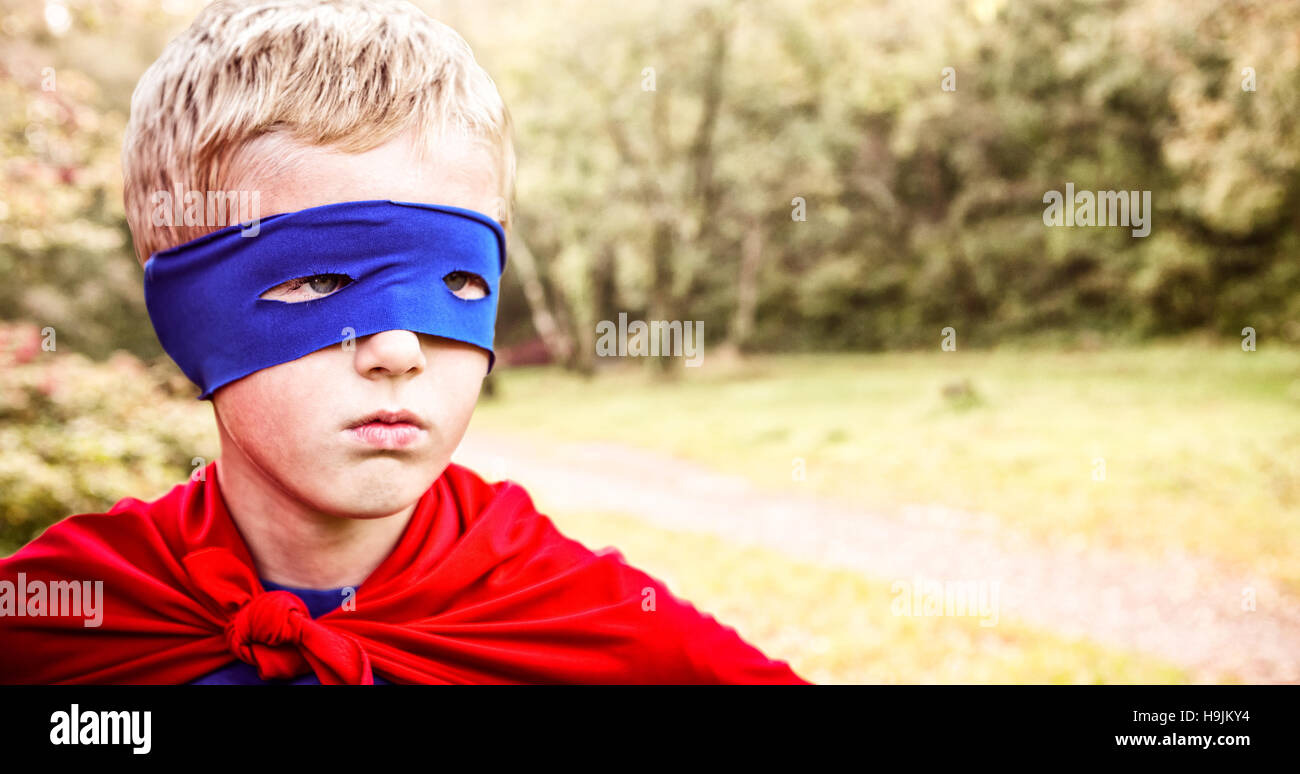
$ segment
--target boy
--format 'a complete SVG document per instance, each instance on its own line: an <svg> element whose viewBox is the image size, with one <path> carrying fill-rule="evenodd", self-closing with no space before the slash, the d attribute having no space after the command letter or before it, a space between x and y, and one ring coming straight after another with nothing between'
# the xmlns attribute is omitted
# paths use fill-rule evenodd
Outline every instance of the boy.
<svg viewBox="0 0 1300 774"><path fill-rule="evenodd" d="M143 76L133 98L123 157L128 220L145 274L146 301L159 341L215 408L222 456L157 501L123 500L107 513L71 516L0 564L0 682L221 683L802 683L806 682L609 550L596 553L561 535L515 483L489 484L451 461L490 367L498 285L505 261L515 171L509 115L492 82L458 34L399 0L219 2L211 3ZM212 192L254 193L260 212L213 223L214 203Z"/></svg>

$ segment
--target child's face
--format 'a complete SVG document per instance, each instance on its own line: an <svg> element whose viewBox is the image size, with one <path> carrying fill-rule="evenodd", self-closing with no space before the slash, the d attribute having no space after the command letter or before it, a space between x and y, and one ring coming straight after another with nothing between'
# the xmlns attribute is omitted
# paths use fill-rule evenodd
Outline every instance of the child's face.
<svg viewBox="0 0 1300 774"><path fill-rule="evenodd" d="M341 516L370 517L390 515L412 504L445 469L467 426L488 366L488 353L472 345L404 330L391 330L355 339L353 348L334 346L258 371L216 390L212 398L219 422L225 466L250 470L314 510ZM364 154L344 154L275 139L246 152L237 168L243 171L234 188L260 191L262 217L336 202L381 199L451 205L499 217L495 165L485 149L464 140L444 140L422 167L416 160L413 141L408 134ZM410 412L411 423L380 423L349 429L376 412ZM327 282L293 290L294 297L332 293ZM267 159L291 159L288 170L265 166Z"/></svg>

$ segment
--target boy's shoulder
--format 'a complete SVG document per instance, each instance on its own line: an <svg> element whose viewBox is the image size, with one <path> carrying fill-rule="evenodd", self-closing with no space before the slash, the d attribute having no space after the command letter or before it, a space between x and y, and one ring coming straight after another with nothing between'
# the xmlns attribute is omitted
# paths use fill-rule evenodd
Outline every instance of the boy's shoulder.
<svg viewBox="0 0 1300 774"><path fill-rule="evenodd" d="M182 501L191 482L176 484L177 485L151 501L135 497L123 497L106 511L71 514L53 523L9 558L67 546L71 540L83 549L87 540L114 541L160 535L160 529L163 525L158 518L159 514L175 510L176 504Z"/></svg>
<svg viewBox="0 0 1300 774"><path fill-rule="evenodd" d="M557 662L541 660L533 679L585 682L801 682L784 663L771 661L728 627L673 595L661 581L631 565L612 547L595 551L561 533L550 518L538 511L524 487L510 481L488 482L471 469L452 463L425 493L410 544L388 573L377 573L375 593L427 599L427 618L514 632L522 647L534 647L538 637L569 653ZM110 636L112 626L146 618L202 630L203 614L192 600L192 577L187 576L186 552L225 539L210 516L221 507L214 474L210 470L152 500L125 498L103 513L73 515L55 524L9 559L0 560L0 576L26 571L29 577L106 578L106 587L136 589L130 595L114 595L100 636ZM593 651L601 654L593 668ZM141 598L158 597L157 605Z"/></svg>
<svg viewBox="0 0 1300 774"><path fill-rule="evenodd" d="M594 550L563 533L549 517L537 510L524 487L510 480L488 483L468 468L457 466L446 475L451 486L491 494L492 501L467 532L464 549L476 555L485 550L475 543L492 544L497 556L490 577L518 588L544 589L557 603L555 613L592 615L596 610L609 617L604 623L622 631L621 637L609 639L605 647L614 652L620 639L627 650L627 663L637 663L637 670L621 675L620 682L804 683L784 661L772 660L742 638L738 632L672 592L663 581L630 563L613 545ZM565 610L564 598L569 597L571 605Z"/></svg>
<svg viewBox="0 0 1300 774"><path fill-rule="evenodd" d="M130 544L160 542L178 551L186 541L186 534L200 528L201 517L224 507L213 462L153 499L130 496L122 498L105 511L76 513L65 517L54 523L4 561L68 550L75 551L84 557L93 542L120 547ZM531 505L528 495L518 484L508 481L491 483L469 468L452 463L431 486L431 491L443 485L454 500L457 509L472 521L504 494L512 501L521 500ZM189 534L190 542L200 535Z"/></svg>

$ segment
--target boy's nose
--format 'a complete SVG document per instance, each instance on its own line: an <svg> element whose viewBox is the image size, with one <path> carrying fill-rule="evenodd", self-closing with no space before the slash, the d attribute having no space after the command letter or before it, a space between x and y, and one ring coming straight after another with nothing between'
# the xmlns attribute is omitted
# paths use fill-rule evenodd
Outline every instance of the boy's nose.
<svg viewBox="0 0 1300 774"><path fill-rule="evenodd" d="M403 375L409 373L419 373L425 369L426 361L419 337L416 333L404 330L390 330L359 338L356 343L355 366L358 373L368 378Z"/></svg>

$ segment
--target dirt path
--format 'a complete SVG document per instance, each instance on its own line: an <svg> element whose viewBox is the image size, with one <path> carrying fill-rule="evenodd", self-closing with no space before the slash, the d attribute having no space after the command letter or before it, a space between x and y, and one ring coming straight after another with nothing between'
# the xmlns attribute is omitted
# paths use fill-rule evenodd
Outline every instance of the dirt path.
<svg viewBox="0 0 1300 774"><path fill-rule="evenodd" d="M1300 682L1300 602L1261 576L1243 575L1190 555L1167 555L1160 559L1081 546L1045 546L1008 531L994 519L934 506L919 506L892 517L809 496L764 493L744 479L715 473L695 464L654 453L615 444L541 444L521 438L471 429L454 458L492 480L508 478L525 486L543 513L588 511L625 514L667 529L711 533L739 543L763 546L829 566L847 568L879 580L998 580L1000 617L1013 617L1069 636L1086 636L1102 644L1150 652L1191 669L1197 681L1217 682L1230 672L1247 683ZM1242 610L1243 589L1254 589L1256 611Z"/></svg>

